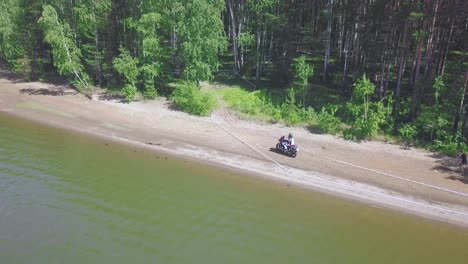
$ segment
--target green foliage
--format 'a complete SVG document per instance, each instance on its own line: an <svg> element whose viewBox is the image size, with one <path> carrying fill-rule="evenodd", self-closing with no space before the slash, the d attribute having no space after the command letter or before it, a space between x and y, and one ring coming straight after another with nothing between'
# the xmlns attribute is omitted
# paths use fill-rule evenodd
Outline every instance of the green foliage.
<svg viewBox="0 0 468 264"><path fill-rule="evenodd" d="M143 95L144 98L147 99L154 99L158 97L158 95L157 90L153 87L155 86L146 85L145 88Z"/></svg>
<svg viewBox="0 0 468 264"><path fill-rule="evenodd" d="M411 33L413 34L411 36L417 41L418 41L427 36L428 34L428 32L423 30L417 30Z"/></svg>
<svg viewBox="0 0 468 264"><path fill-rule="evenodd" d="M434 130L438 131L437 130L448 124L448 120L445 120L441 114L440 100L439 99L441 95L444 91L445 89L445 85L442 79L442 76L437 76L435 79L433 86L434 92L434 103L432 111L432 118L425 124L429 125L430 123L430 140L433 140L433 136ZM427 109L429 108L422 106L424 107L426 111L422 111L424 112L422 113L427 115L427 113L425 112L430 109ZM417 119L427 118L427 116L422 115Z"/></svg>
<svg viewBox="0 0 468 264"><path fill-rule="evenodd" d="M410 19L415 20L419 20L423 18L425 16L423 8L423 4L422 2L418 0L416 3L415 10L410 12L409 17Z"/></svg>
<svg viewBox="0 0 468 264"><path fill-rule="evenodd" d="M120 53L118 57L114 58L113 63L113 65L117 72L119 73L125 77L127 82L132 84L133 86L137 82L137 78L140 72L138 65L139 61L138 58L133 58L130 54L126 49L121 47L120 50L119 48Z"/></svg>
<svg viewBox="0 0 468 264"><path fill-rule="evenodd" d="M287 126L293 126L299 124L301 121L300 115L299 115L297 107L293 105L287 104L283 104L281 108L281 117L284 122Z"/></svg>
<svg viewBox="0 0 468 264"><path fill-rule="evenodd" d="M299 57L294 59L294 63L295 77L299 79L302 86L306 86L308 83L308 79L313 75L314 71L313 67L306 63L306 57L303 55Z"/></svg>
<svg viewBox="0 0 468 264"><path fill-rule="evenodd" d="M335 114L338 110L339 107L334 105L330 105L327 107L322 107L321 111L319 112L317 117L318 121L318 127L323 133L337 134L341 132L341 121Z"/></svg>
<svg viewBox="0 0 468 264"><path fill-rule="evenodd" d="M309 90L308 79L313 76L314 72L314 71L313 67L306 63L306 57L303 55L299 57L294 59L294 64L295 78L297 79L298 83L299 93L302 98L302 104L305 104L306 98Z"/></svg>
<svg viewBox="0 0 468 264"><path fill-rule="evenodd" d="M76 5L68 5L72 10L70 15L64 13L64 20L68 20L73 29L75 35L76 41L79 45L82 52L82 63L90 74L94 72L98 81L102 81L103 72L109 72L110 67L105 64L105 45L101 41L103 31L108 31L109 26L107 21L112 11L112 0L81 0L79 1L74 1ZM62 12L66 12L64 9Z"/></svg>
<svg viewBox="0 0 468 264"><path fill-rule="evenodd" d="M305 108L296 104L294 88L289 90L287 99L281 104L277 105L273 104L274 99L271 94L267 93L266 91L258 90L253 92L249 92L239 88L231 88L223 91L223 98L230 107L242 113L261 119L266 119L271 122L282 122L288 125L308 124L309 123L316 120L317 116L314 110L310 107Z"/></svg>
<svg viewBox="0 0 468 264"><path fill-rule="evenodd" d="M461 143L462 139L461 135L458 133L455 135L449 133L445 131L437 131L436 134L436 138L430 146L430 148L434 151L436 151L443 154L452 156L456 155L460 148Z"/></svg>
<svg viewBox="0 0 468 264"><path fill-rule="evenodd" d="M287 104L286 103L282 105L281 106L280 110L281 116L281 121L287 125L290 126L299 125L303 125L311 123L316 121L317 117L317 115L315 111L311 107L307 107L307 108L299 106Z"/></svg>
<svg viewBox="0 0 468 264"><path fill-rule="evenodd" d="M224 50L227 44L224 32L223 22L220 15L225 6L224 0L212 0L210 1L182 1L183 10L177 25L178 33L178 37L181 44L182 58L184 66L184 75L186 80L197 83L204 80L211 80L213 77L212 72L218 69L220 65L217 57L218 53Z"/></svg>
<svg viewBox="0 0 468 264"><path fill-rule="evenodd" d="M355 119L353 125L353 129L357 138L359 139L363 139L368 137L371 138L377 134L380 130L381 126L383 126L387 121L386 116L387 118L387 108L385 108L382 102L375 102L370 104L370 107L366 110L368 111L367 115L367 119L360 117ZM363 112L362 107L360 112ZM359 109L359 105L357 108Z"/></svg>
<svg viewBox="0 0 468 264"><path fill-rule="evenodd" d="M133 85L131 84L127 84L122 90L122 92L124 95L127 101L130 102L134 100L137 92L137 88Z"/></svg>
<svg viewBox="0 0 468 264"><path fill-rule="evenodd" d="M390 107L385 107L384 103L380 101L378 102L371 102L370 97L375 91L375 87L366 76L364 76L354 84L353 96L354 100L346 105L347 110L350 117L349 120L352 125L352 128L346 130L345 137L352 140L360 140L366 138L371 138L379 132L382 126L388 122Z"/></svg>
<svg viewBox="0 0 468 264"><path fill-rule="evenodd" d="M199 87L192 83L185 83L178 86L172 94L171 99L174 104L180 109L188 113L196 115L204 116L208 116L211 112L217 105L217 99L213 94L205 92L200 91Z"/></svg>
<svg viewBox="0 0 468 264"><path fill-rule="evenodd" d="M114 58L113 63L115 70L125 77L127 84L131 84L130 86L136 87L137 83L141 83L141 80L144 85L143 97L147 99L154 99L158 95L156 87L157 78L161 75L163 65L162 62L164 55L164 51L161 46L160 39L158 35L158 30L160 30L162 16L156 12L149 12L144 14L138 19L130 18L126 21L129 28L136 30L140 40L138 43L141 54L140 56L132 57L127 49L120 47L120 53L118 57Z"/></svg>
<svg viewBox="0 0 468 264"><path fill-rule="evenodd" d="M250 93L238 88L234 88L236 89L231 89L227 90L224 94L224 100L228 103L230 107L242 113L250 115L256 115L260 113L265 105L264 102L260 99L260 95L261 91L257 91Z"/></svg>
<svg viewBox="0 0 468 264"><path fill-rule="evenodd" d="M441 76L435 78L433 86L434 105L430 106L422 106L420 115L418 117L415 122L418 133L420 138L429 142L430 149L448 155L454 155L463 144L464 139L458 130L455 135L453 132L453 114L443 109L453 109L454 106L446 99L447 95L446 91L447 88ZM440 99L444 97L444 101Z"/></svg>
<svg viewBox="0 0 468 264"><path fill-rule="evenodd" d="M137 78L140 72L138 65L139 62L137 58L133 58L127 50L121 47L119 56L113 60L113 65L116 71L125 77L127 84L122 90L122 94L123 93L127 101L130 102L134 100L137 90L136 86Z"/></svg>
<svg viewBox="0 0 468 264"><path fill-rule="evenodd" d="M144 97L150 99L154 99L157 95L157 91L155 86L156 80L161 74L162 68L163 67L162 62L164 55L164 51L161 46L160 39L157 33L161 23L161 14L154 12L150 12L141 16L140 20L136 24L136 29L142 36L142 43L141 47L142 51L142 62L141 71L143 75L145 87Z"/></svg>
<svg viewBox="0 0 468 264"><path fill-rule="evenodd" d="M23 57L18 59L12 60L13 69L15 73L21 74L23 78L25 78L26 81L29 81L31 78L31 74L32 70L31 61L32 60L25 56Z"/></svg>
<svg viewBox="0 0 468 264"><path fill-rule="evenodd" d="M355 142L362 140L363 137L365 137L361 134L359 134L359 131L354 131L353 129L347 128L348 129L343 130L343 138L347 140L353 141L357 141Z"/></svg>
<svg viewBox="0 0 468 264"><path fill-rule="evenodd" d="M80 91L85 92L88 88L89 76L84 72L84 68L81 62L81 51L74 40L72 31L67 23L59 21L58 15L54 7L50 5L45 5L43 9L42 15L38 22L44 34L44 41L51 45L54 65L60 74L73 76L75 84Z"/></svg>
<svg viewBox="0 0 468 264"><path fill-rule="evenodd" d="M468 137L465 115L467 99L461 96L464 92L464 72L468 64L461 48L466 41L455 25L464 25L463 10L446 1L439 1L437 5L422 1L399 1L396 9L382 1L373 2L370 8L368 1L335 2L333 8L327 4L310 7L299 1L260 0L256 1L182 0L114 1L110 0L38 1L2 0L0 4L0 60L28 80L55 78L59 75L73 84L82 92L87 93L93 79L101 85L121 86L120 92L130 101L141 91L145 99L157 98L160 88L166 88L165 83L181 77L196 84L202 80L212 80L214 71L220 68L220 54L224 64L223 69L236 69L247 77L258 77L256 85L265 89L253 92L231 90L225 94L225 99L231 107L247 115L271 122L282 122L289 125L313 125L328 133L339 133L342 127L350 127L343 132L345 137L355 140L377 136L381 133L394 133L404 138L405 134L395 128L410 121L417 133L418 142L432 144L433 148L448 152L463 138L454 135L456 127ZM367 77L360 78L353 86L353 100L338 110L326 104L345 104L351 88L349 82L355 73L366 71L379 78L383 89L392 90L400 84L400 92L393 105L392 97L379 98L375 93L375 88ZM330 63L327 85L311 85L315 69L323 70L324 51L330 46ZM354 45L353 38L357 33L366 45ZM412 73L421 72L417 79L415 74L407 74L411 64L418 66ZM443 73L444 77L436 77L431 90L431 76ZM344 18L351 27L333 26L340 24ZM366 25L373 25L375 30L358 30ZM440 44L431 46L429 42L439 39ZM268 79L281 89L273 90ZM400 62L407 62L400 75ZM361 17L362 10L372 10ZM237 58L235 68L232 62L233 57ZM328 18L332 26L328 33ZM297 54L309 54L297 58ZM123 78L115 78L115 72Z"/></svg>
<svg viewBox="0 0 468 264"><path fill-rule="evenodd" d="M398 129L398 130L400 137L406 141L406 145L409 146L412 141L417 134L417 132L415 126L408 124L404 124L403 126Z"/></svg>
<svg viewBox="0 0 468 264"><path fill-rule="evenodd" d="M410 17L413 19L417 20L422 18L424 17L424 13L420 12L414 12L414 11L410 13Z"/></svg>
<svg viewBox="0 0 468 264"><path fill-rule="evenodd" d="M385 122L381 125L381 129L387 134L393 133L395 124L395 119L393 115L392 116L394 103L395 101L392 92L388 92L386 96L385 100L381 102L385 105L383 111L385 111Z"/></svg>
<svg viewBox="0 0 468 264"><path fill-rule="evenodd" d="M437 134L437 131L446 130L450 130L450 120L451 116L447 113L438 113L433 107L421 106L421 112L418 117L414 122L415 125L419 133L421 138L430 141L434 140L434 133Z"/></svg>
<svg viewBox="0 0 468 264"><path fill-rule="evenodd" d="M434 83L433 85L435 102L435 106L438 106L439 102L439 98L442 93L443 93L445 89L445 85L443 81L442 76L437 76L435 79Z"/></svg>
<svg viewBox="0 0 468 264"><path fill-rule="evenodd" d="M369 97L375 92L375 88L374 84L371 83L370 79L365 76L367 75L363 75L362 78L358 79L356 83L355 82L353 86L354 88L353 93L353 97L358 101L363 101L364 106L365 105L369 103Z"/></svg>
<svg viewBox="0 0 468 264"><path fill-rule="evenodd" d="M247 32L242 32L239 37L238 44L239 46L243 46L250 47L254 45L255 45L256 40L255 39L255 35L251 33Z"/></svg>
<svg viewBox="0 0 468 264"><path fill-rule="evenodd" d="M298 112L298 108L299 108L296 104L295 94L295 90L293 89L289 89L288 96L285 101L281 106L281 116L286 125L290 126L298 124L301 121L300 116Z"/></svg>
<svg viewBox="0 0 468 264"><path fill-rule="evenodd" d="M30 44L27 37L24 33L25 30L22 27L24 17L24 13L19 0L2 0L0 4L0 59L3 59L13 64L13 66L19 73L23 73L23 70L18 70L18 66L24 63L18 61L28 57L26 51Z"/></svg>

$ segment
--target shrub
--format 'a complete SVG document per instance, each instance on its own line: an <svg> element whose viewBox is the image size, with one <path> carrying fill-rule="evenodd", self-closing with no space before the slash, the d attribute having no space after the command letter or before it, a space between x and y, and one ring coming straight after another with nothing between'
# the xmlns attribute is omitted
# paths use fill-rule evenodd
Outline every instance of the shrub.
<svg viewBox="0 0 468 264"><path fill-rule="evenodd" d="M346 140L355 141L360 141L363 137L361 132L352 128L348 128L343 131L343 136Z"/></svg>
<svg viewBox="0 0 468 264"><path fill-rule="evenodd" d="M286 100L281 106L281 110L282 118L284 121L286 125L290 126L295 125L301 122L302 121L298 112L299 112L299 108L301 108L296 105L295 93L295 89L289 89L288 94L288 96Z"/></svg>
<svg viewBox="0 0 468 264"><path fill-rule="evenodd" d="M189 83L185 83L177 87L173 93L171 97L172 102L179 108L183 111L192 114L202 116L208 116L212 110L216 107L217 103L216 97L212 94L200 91L200 89L194 84Z"/></svg>
<svg viewBox="0 0 468 264"><path fill-rule="evenodd" d="M145 90L143 96L146 99L155 99L158 95L156 88L153 86L145 86Z"/></svg>
<svg viewBox="0 0 468 264"><path fill-rule="evenodd" d="M273 106L271 103L267 108L269 110L269 114L271 118L271 121L275 123L281 121L281 109L278 108Z"/></svg>
<svg viewBox="0 0 468 264"><path fill-rule="evenodd" d="M388 108L385 108L382 102L372 102L365 105L353 103L347 103L347 109L352 127L353 128L347 132L354 134L357 140L360 140L366 138L371 138L381 131L381 127L388 124L387 115Z"/></svg>
<svg viewBox="0 0 468 264"><path fill-rule="evenodd" d="M450 119L451 121L451 115L448 113L436 113L432 107L428 107L422 106L421 108L421 112L415 122L416 128L419 132L419 136L423 139L432 141L435 137L438 131L448 130L452 129Z"/></svg>
<svg viewBox="0 0 468 264"><path fill-rule="evenodd" d="M430 146L431 149L440 153L447 155L454 156L458 151L460 147L461 136L460 134L454 135L447 133L449 132L443 131L440 131L436 132L436 138Z"/></svg>
<svg viewBox="0 0 468 264"><path fill-rule="evenodd" d="M251 115L255 115L261 112L264 107L264 103L259 97L261 92L257 91L250 93L246 91L242 90L238 88L233 88L235 89L230 89L226 90L223 99L227 102L229 106L238 111L245 114Z"/></svg>
<svg viewBox="0 0 468 264"><path fill-rule="evenodd" d="M305 123L309 123L317 120L318 116L314 109L310 106L306 108L304 107L300 107L299 110L299 114L301 121Z"/></svg>
<svg viewBox="0 0 468 264"><path fill-rule="evenodd" d="M138 67L139 62L138 58L134 58L131 56L129 51L122 47L119 48L120 53L117 57L113 59L113 65L115 70L120 74L124 76L127 82L133 84L137 82L138 75L140 74L140 70Z"/></svg>
<svg viewBox="0 0 468 264"><path fill-rule="evenodd" d="M127 101L129 102L133 101L136 95L137 89L135 85L140 71L138 67L139 60L137 58L133 58L127 50L121 47L119 48L120 53L119 56L113 59L113 65L116 71L120 74L124 76L126 80L126 86L122 89L122 93L123 93Z"/></svg>
<svg viewBox="0 0 468 264"><path fill-rule="evenodd" d="M348 103L347 104L347 109L352 129L346 130L345 137L354 140L360 140L366 138L371 138L381 131L381 127L392 123L391 119L387 120L391 109L390 107L385 107L382 101L375 102L371 102L371 97L375 91L375 87L365 75L354 84L353 97L353 101Z"/></svg>
<svg viewBox="0 0 468 264"><path fill-rule="evenodd" d="M297 124L301 122L301 119L298 113L298 111L297 106L288 103L284 103L281 107L281 117L284 122L287 126L292 126Z"/></svg>
<svg viewBox="0 0 468 264"><path fill-rule="evenodd" d="M417 133L415 127L409 124L406 124L401 127L400 127L398 131L399 131L400 137L406 141L406 146L409 146L412 140L413 140Z"/></svg>
<svg viewBox="0 0 468 264"><path fill-rule="evenodd" d="M23 57L12 61L13 67L14 72L22 75L22 77L24 77L26 81L30 81L32 76L30 75L32 74L31 59L30 59L26 56Z"/></svg>
<svg viewBox="0 0 468 264"><path fill-rule="evenodd" d="M338 106L331 106L327 107L322 107L321 111L318 115L317 117L318 121L318 126L321 131L325 133L336 134L340 132L341 130L341 121L337 116L336 118L335 114L338 109Z"/></svg>
<svg viewBox="0 0 468 264"><path fill-rule="evenodd" d="M137 88L134 85L128 84L122 89L122 92L124 95L127 101L130 102L134 100L137 92Z"/></svg>
<svg viewBox="0 0 468 264"><path fill-rule="evenodd" d="M277 122L281 121L290 126L300 124L307 124L317 119L317 115L313 108L309 107L305 108L300 105L296 104L295 93L295 89L289 89L288 96L285 101L282 96L283 103L278 105L273 104L274 99L271 93L263 90L258 90L253 92L249 92L238 88L231 88L223 92L223 98L230 107L244 114L261 118L268 117L269 122Z"/></svg>

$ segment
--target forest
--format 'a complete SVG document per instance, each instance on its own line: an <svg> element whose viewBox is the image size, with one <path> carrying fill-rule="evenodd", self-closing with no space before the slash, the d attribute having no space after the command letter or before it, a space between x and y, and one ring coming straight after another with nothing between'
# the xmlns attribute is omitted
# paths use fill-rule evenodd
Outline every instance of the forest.
<svg viewBox="0 0 468 264"><path fill-rule="evenodd" d="M454 154L461 150L467 150L468 126L467 98L468 72L468 4L463 0L145 0L0 0L0 59L3 65L27 80L37 80L46 82L65 81L88 97L97 86L122 95L130 102L139 98L150 100L160 96L168 96L177 107L193 114L208 115L221 98L233 109L250 118L308 127L314 131L339 135L349 140L390 139L426 147L447 154ZM205 91L200 88L204 82L223 84L227 88L216 91Z"/></svg>

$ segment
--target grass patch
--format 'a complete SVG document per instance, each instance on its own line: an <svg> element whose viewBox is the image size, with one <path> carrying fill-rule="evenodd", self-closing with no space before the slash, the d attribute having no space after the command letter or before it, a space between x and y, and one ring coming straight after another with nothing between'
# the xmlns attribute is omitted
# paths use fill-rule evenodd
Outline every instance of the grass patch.
<svg viewBox="0 0 468 264"><path fill-rule="evenodd" d="M259 90L251 92L243 90L242 88L236 86L224 89L218 91L221 95L223 99L229 107L239 112L255 119L272 123L281 122L289 126L298 125L307 125L312 122L316 122L317 116L316 112L310 107L307 108L296 105L294 100L285 99L277 100L273 94L264 90Z"/></svg>

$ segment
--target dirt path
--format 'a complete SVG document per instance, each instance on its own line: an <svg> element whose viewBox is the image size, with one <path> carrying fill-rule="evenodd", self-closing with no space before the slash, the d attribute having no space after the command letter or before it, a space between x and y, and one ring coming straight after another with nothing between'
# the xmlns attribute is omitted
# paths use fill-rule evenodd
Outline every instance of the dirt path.
<svg viewBox="0 0 468 264"><path fill-rule="evenodd" d="M293 185L326 192L336 195L368 202L468 227L468 179L461 176L456 170L457 160L416 149L404 150L401 146L378 142L354 143L333 136L315 134L303 128L288 128L281 125L262 124L241 120L224 106L217 110L210 117L198 118L172 109L165 99L145 102L123 103L118 99L95 93L92 101L65 87L36 83L22 83L5 71L0 71L0 111L46 124L156 150L203 161L252 173L259 176ZM278 137L290 132L294 134L301 151L295 159L278 154L274 150Z"/></svg>

